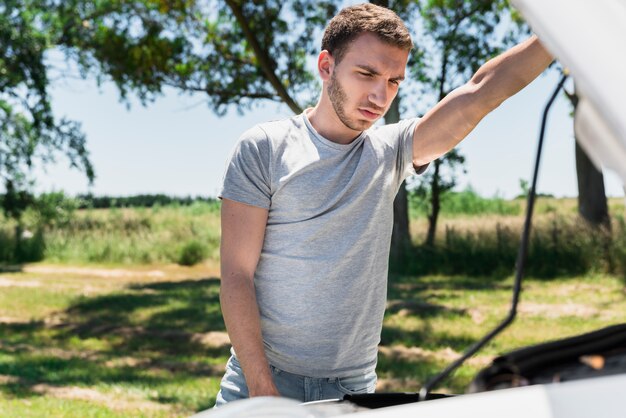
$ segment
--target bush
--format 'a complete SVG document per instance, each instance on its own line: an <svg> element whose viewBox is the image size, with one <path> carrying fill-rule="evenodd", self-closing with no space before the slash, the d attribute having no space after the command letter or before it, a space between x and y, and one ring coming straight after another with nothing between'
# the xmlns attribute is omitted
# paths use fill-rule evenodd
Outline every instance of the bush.
<svg viewBox="0 0 626 418"><path fill-rule="evenodd" d="M79 204L78 200L68 197L62 192L52 192L50 193L44 193L36 197L29 216L37 228L42 228L54 226L61 227L65 227L71 220L74 216Z"/></svg>
<svg viewBox="0 0 626 418"><path fill-rule="evenodd" d="M0 262L10 262L14 261L15 247L15 240L12 231L6 228L2 228L0 231Z"/></svg>
<svg viewBox="0 0 626 418"><path fill-rule="evenodd" d="M40 261L44 259L45 247L45 243L43 231L42 229L38 229L32 236L26 237L22 237L19 241L17 248L15 249L14 260L20 263Z"/></svg>
<svg viewBox="0 0 626 418"><path fill-rule="evenodd" d="M178 264L186 266L192 266L202 261L206 258L207 254L207 250L206 246L199 242L194 240L186 243L181 249L180 256L178 262Z"/></svg>

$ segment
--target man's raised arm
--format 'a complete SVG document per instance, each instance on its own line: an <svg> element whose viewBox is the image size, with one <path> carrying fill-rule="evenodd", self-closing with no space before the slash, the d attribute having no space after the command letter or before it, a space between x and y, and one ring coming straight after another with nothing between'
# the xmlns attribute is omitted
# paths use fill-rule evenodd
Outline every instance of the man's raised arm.
<svg viewBox="0 0 626 418"><path fill-rule="evenodd" d="M221 280L220 299L222 312L231 341L242 367L250 396L280 396L273 381L263 347L259 313L254 284L254 273L260 257L268 215L268 210L240 203L227 199L223 199L221 213Z"/></svg>
<svg viewBox="0 0 626 418"><path fill-rule="evenodd" d="M541 44L535 35L482 65L469 82L451 92L428 112L424 116L417 124L414 132L413 151L413 162L416 167L424 165L446 153L453 148L472 131L482 118L497 107L505 100L516 93L532 81L552 62L553 58Z"/></svg>

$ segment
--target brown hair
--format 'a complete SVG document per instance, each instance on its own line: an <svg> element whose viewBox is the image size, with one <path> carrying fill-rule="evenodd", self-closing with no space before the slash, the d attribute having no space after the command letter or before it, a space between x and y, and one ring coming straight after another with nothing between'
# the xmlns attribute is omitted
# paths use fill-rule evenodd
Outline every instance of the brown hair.
<svg viewBox="0 0 626 418"><path fill-rule="evenodd" d="M321 48L327 50L334 58L337 64L346 53L348 44L361 34L367 32L374 33L381 41L409 51L413 45L409 32L402 20L390 9L368 3L343 8L329 23L324 32Z"/></svg>

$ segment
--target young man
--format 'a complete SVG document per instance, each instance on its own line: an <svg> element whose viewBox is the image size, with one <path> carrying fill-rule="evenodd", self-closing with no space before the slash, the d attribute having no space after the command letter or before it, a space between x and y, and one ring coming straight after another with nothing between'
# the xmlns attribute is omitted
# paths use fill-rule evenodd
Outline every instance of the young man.
<svg viewBox="0 0 626 418"><path fill-rule="evenodd" d="M423 117L372 129L372 125L386 113L403 79L412 43L407 29L394 12L368 3L343 9L326 27L318 60L318 71L324 85L317 105L292 118L258 125L242 135L226 171L222 192L221 295L222 310L233 348L215 405L251 396L284 396L306 401L343 397L347 393L374 392L376 380L375 368L386 299L387 270L392 227L393 200L403 180L457 145L484 116L539 75L553 59L534 37L483 65L468 83L451 93Z"/></svg>

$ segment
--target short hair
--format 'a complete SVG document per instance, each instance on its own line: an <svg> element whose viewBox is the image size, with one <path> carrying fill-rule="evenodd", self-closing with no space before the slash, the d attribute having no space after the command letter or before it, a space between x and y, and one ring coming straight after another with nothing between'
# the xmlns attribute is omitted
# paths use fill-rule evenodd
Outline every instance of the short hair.
<svg viewBox="0 0 626 418"><path fill-rule="evenodd" d="M349 43L363 33L371 33L377 36L381 41L408 51L412 49L413 45L410 34L404 23L395 12L384 7L368 3L343 8L329 23L324 32L321 46L323 50L327 50L334 58L337 63L342 59L346 52Z"/></svg>

